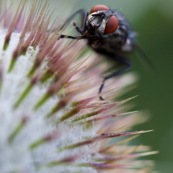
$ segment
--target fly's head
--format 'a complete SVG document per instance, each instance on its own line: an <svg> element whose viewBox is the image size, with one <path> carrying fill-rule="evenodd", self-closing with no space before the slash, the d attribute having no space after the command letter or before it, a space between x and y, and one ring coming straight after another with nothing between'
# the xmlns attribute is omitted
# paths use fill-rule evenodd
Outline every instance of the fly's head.
<svg viewBox="0 0 173 173"><path fill-rule="evenodd" d="M102 35L103 34L111 34L116 31L116 30L118 27L118 20L116 16L114 16L107 6L101 5L96 5L98 6L94 6L90 11L90 14L88 16L88 21L89 25L94 32Z"/></svg>

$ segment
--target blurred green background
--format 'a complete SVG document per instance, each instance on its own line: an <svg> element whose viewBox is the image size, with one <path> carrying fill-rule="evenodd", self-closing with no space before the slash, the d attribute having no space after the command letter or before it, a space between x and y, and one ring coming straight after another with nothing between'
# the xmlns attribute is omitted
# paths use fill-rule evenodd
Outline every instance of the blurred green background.
<svg viewBox="0 0 173 173"><path fill-rule="evenodd" d="M158 150L159 154L147 157L156 161L156 171L164 173L173 173L173 98L173 59L173 8L173 0L141 0L143 1L135 0L65 0L52 0L52 4L54 5L55 11L59 13L59 16L64 19L74 11L80 8L84 8L88 10L93 6L97 4L104 4L114 9L118 9L123 12L132 24L133 28L138 32L138 39L143 49L156 68L156 71L147 72L137 58L132 59L134 65L131 71L135 71L138 74L140 79L138 85L138 87L129 94L130 96L139 95L139 96L135 101L137 104L136 110L141 110L146 109L150 111L151 115L150 121L136 128L141 129L154 129L154 132L140 136L140 143L151 146L153 150Z"/></svg>

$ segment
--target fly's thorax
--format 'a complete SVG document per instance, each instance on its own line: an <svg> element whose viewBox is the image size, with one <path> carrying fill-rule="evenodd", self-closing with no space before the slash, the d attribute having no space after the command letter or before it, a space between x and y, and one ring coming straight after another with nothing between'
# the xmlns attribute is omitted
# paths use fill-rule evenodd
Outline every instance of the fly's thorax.
<svg viewBox="0 0 173 173"><path fill-rule="evenodd" d="M94 49L95 51L108 52L114 54L120 53L121 54L128 54L134 51L135 40L133 38L129 37L129 35L124 39L121 37L117 36L116 32L115 34L111 35L112 36L107 38L101 39L88 39L88 43L90 47Z"/></svg>

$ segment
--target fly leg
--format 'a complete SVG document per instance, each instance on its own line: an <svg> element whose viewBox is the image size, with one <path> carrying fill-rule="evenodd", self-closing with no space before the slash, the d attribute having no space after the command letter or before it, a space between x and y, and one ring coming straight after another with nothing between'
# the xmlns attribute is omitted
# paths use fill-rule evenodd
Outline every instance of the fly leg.
<svg viewBox="0 0 173 173"><path fill-rule="evenodd" d="M87 12L83 9L80 9L78 10L72 14L69 18L68 17L62 26L61 26L60 30L61 30L66 26L68 25L71 20L73 20L74 17L79 14L81 15L82 23L82 28L84 24L86 19Z"/></svg>
<svg viewBox="0 0 173 173"><path fill-rule="evenodd" d="M58 39L68 38L69 39L86 39L86 37L82 36L77 36L63 35L64 34L60 35Z"/></svg>
<svg viewBox="0 0 173 173"><path fill-rule="evenodd" d="M95 39L100 39L100 36L98 35L89 35L87 36L83 35L79 36L75 36L65 35L61 34L59 37L59 39L65 38L72 39L86 39L90 38Z"/></svg>
<svg viewBox="0 0 173 173"><path fill-rule="evenodd" d="M86 20L87 22L88 12L83 13L85 12L83 12L82 23L82 27L81 28L78 26L77 26L76 22L73 22L73 24L76 30L81 34L83 34L87 29L87 24Z"/></svg>
<svg viewBox="0 0 173 173"><path fill-rule="evenodd" d="M122 57L115 57L112 59L119 63L121 67L119 67L121 68L112 73L104 77L104 78L98 92L99 96L100 101L101 100L104 100L102 96L101 95L102 91L104 87L105 81L113 77L115 77L122 74L127 71L131 68L131 63L129 59Z"/></svg>
<svg viewBox="0 0 173 173"><path fill-rule="evenodd" d="M72 21L75 16L79 14L81 16L82 24L82 28L84 28L85 24L84 23L86 22L86 18L88 17L85 17L89 14L83 9L80 9L78 10L71 15L71 16L66 19L64 23L59 29L60 30L64 29L70 22L71 21ZM46 31L48 32L52 32L56 30L57 28L53 29L50 29Z"/></svg>
<svg viewBox="0 0 173 173"><path fill-rule="evenodd" d="M86 30L87 28L86 23L88 15L88 11L87 13L84 9L79 9L79 10L72 14L64 23L61 27L60 30L62 30L65 26L69 24L69 23L76 15L80 14L82 22L82 24L81 28L77 26L77 25L74 21L73 24L75 28L81 35L82 36L77 36L63 35L64 34L60 35L59 39L63 38L76 39L87 39L87 37L82 35Z"/></svg>

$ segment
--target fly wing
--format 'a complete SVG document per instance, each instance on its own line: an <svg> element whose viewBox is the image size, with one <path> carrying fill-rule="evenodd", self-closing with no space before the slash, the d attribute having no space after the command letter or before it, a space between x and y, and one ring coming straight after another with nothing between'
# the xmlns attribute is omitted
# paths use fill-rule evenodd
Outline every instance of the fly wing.
<svg viewBox="0 0 173 173"><path fill-rule="evenodd" d="M141 48L139 45L135 45L135 52L137 55L137 56L141 62L147 69L148 70L152 70L150 69L155 70L156 70L156 69L153 63L152 62Z"/></svg>

